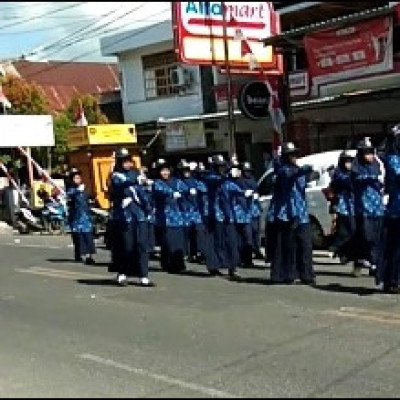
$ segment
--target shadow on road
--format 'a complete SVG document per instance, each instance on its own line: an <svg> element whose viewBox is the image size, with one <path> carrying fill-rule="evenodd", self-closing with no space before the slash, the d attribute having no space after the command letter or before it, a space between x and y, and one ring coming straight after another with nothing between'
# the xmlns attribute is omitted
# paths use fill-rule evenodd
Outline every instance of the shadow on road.
<svg viewBox="0 0 400 400"><path fill-rule="evenodd" d="M90 286L119 286L116 280L112 278L108 278L110 279L77 279L76 282L78 282L78 283Z"/></svg>
<svg viewBox="0 0 400 400"><path fill-rule="evenodd" d="M345 293L349 293L354 294L360 296L367 296L372 295L378 293L378 290L373 288L369 288L357 286L344 286L338 283L329 283L331 284L324 285L320 285L318 284L314 286L315 289L320 290L332 292Z"/></svg>
<svg viewBox="0 0 400 400"><path fill-rule="evenodd" d="M57 259L50 258L46 260L48 262L58 264L66 263L71 264L80 264L91 267L108 267L109 265L109 263L105 262L96 262L96 263L92 265L88 265L81 261L76 261L73 259L61 259L63 258Z"/></svg>

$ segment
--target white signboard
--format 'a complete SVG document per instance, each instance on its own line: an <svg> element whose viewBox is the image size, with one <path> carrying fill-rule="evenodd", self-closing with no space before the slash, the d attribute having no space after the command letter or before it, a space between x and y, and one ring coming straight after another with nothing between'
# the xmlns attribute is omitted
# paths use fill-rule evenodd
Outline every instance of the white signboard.
<svg viewBox="0 0 400 400"><path fill-rule="evenodd" d="M0 147L5 148L20 147L41 147L54 146L55 142L54 140L53 121L51 115L0 115Z"/></svg>
<svg viewBox="0 0 400 400"><path fill-rule="evenodd" d="M189 122L176 123L168 124L166 128L166 132L165 151L175 151L191 149L206 148L206 142L203 121L187 121Z"/></svg>

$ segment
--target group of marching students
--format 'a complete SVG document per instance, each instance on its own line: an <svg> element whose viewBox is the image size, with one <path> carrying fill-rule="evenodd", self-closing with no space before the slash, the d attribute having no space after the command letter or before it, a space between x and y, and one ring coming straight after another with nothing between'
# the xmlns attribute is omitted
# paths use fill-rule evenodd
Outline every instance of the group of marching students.
<svg viewBox="0 0 400 400"><path fill-rule="evenodd" d="M257 186L250 162L239 163L236 159L226 160L221 154L210 157L207 168L203 164L181 160L175 170L165 159L158 159L149 170L145 168L137 169L128 150L120 147L115 153L115 165L108 181L108 191L111 204L109 233L111 256L109 271L115 273L117 284L127 286L129 277L137 277L141 286L155 286L149 278L149 262L156 246L160 246L160 263L163 270L170 273L183 273L186 269L185 261L204 263L210 276L224 275L222 271L227 271L227 276L235 280L240 279L238 268L252 265L253 257L261 259L265 257L260 250L260 218L262 213ZM358 143L356 156L345 150L340 155L337 168L333 171L330 185L332 208L336 215L336 228L330 248L344 262L354 262L353 275L360 276L362 267L367 267L385 292L399 292L400 272L400 125L391 128L385 152L380 158L368 137ZM317 178L311 165L298 166L299 149L291 142L282 143L280 153L273 161L273 192L266 218L266 259L271 266L270 282L280 284L302 283L310 286L316 283L312 255L312 236L305 190L309 181ZM76 259L92 264L95 250L88 198L80 173L77 169L71 173L67 193L69 201L69 222L71 227Z"/></svg>

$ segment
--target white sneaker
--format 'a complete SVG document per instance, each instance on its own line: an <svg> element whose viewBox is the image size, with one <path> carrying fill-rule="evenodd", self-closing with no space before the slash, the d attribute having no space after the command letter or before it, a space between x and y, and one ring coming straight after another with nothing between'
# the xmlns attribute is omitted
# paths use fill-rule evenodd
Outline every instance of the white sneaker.
<svg viewBox="0 0 400 400"><path fill-rule="evenodd" d="M127 283L127 278L125 274L118 274L117 276L117 280L118 284L122 285L126 285Z"/></svg>
<svg viewBox="0 0 400 400"><path fill-rule="evenodd" d="M144 277L140 279L140 283L143 285L148 285L150 282L149 278L145 277Z"/></svg>

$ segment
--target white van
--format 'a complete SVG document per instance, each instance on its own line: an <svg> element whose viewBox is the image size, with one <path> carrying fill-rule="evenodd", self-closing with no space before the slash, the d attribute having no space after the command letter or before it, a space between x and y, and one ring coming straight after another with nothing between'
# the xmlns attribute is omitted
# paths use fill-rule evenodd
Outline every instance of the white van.
<svg viewBox="0 0 400 400"><path fill-rule="evenodd" d="M315 249L327 249L327 238L331 235L332 223L332 214L329 213L329 204L322 191L325 188L327 188L330 182L330 176L329 171L333 168L337 167L339 155L343 150L332 151L317 153L303 157L298 159L298 165L311 165L316 172L320 175L317 180L309 182L306 190L312 231L313 245ZM267 213L272 195L260 196L260 200L263 211L261 218L261 233L262 243L265 242L265 222ZM356 155L356 150L349 150L354 156Z"/></svg>

